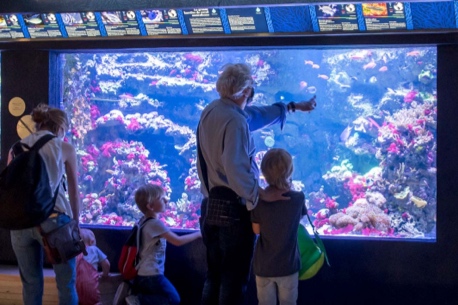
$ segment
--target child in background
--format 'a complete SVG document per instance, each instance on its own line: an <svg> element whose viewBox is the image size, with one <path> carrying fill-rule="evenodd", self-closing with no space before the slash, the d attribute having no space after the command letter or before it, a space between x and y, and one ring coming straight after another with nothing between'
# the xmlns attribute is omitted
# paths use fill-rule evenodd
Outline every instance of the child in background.
<svg viewBox="0 0 458 305"><path fill-rule="evenodd" d="M109 273L110 269L110 263L107 258L107 257L96 245L96 241L94 233L88 229L81 229L80 232L82 238L85 243L88 254L87 256L83 256L85 260L91 264L97 271L100 264L102 270L101 277L107 277Z"/></svg>
<svg viewBox="0 0 458 305"><path fill-rule="evenodd" d="M268 184L266 191L284 190L284 196L291 199L272 202L265 202L261 200L251 214L253 232L260 235L256 244L253 262L253 267L256 278L257 296L260 305L276 305L278 300L280 305L296 304L298 293L298 272L300 268L300 256L297 244L297 232L301 218L306 214L305 199L303 192L298 192L291 189L291 179L293 171L292 157L285 149L273 148L266 153L261 162L261 170Z"/></svg>
<svg viewBox="0 0 458 305"><path fill-rule="evenodd" d="M110 264L106 256L96 245L96 241L94 233L88 229L80 229L80 234L85 244L88 255L84 257L82 254L77 257L77 263L76 267L77 271L76 286L79 298L79 305L92 305L101 304L100 302L101 298L99 288L99 277L108 277L110 269ZM102 273L99 275L98 268L99 264L102 269Z"/></svg>
<svg viewBox="0 0 458 305"><path fill-rule="evenodd" d="M175 305L180 303L180 298L178 293L172 284L164 275L166 241L176 246L181 246L201 237L201 231L179 236L172 232L159 218L161 213L165 211L167 202L166 194L162 187L155 185L147 184L138 188L135 194L135 200L138 207L144 215L139 222L140 225L145 223L141 233L141 239L140 260L137 266L138 274L134 281L134 289L138 296L141 305L152 304L166 304Z"/></svg>

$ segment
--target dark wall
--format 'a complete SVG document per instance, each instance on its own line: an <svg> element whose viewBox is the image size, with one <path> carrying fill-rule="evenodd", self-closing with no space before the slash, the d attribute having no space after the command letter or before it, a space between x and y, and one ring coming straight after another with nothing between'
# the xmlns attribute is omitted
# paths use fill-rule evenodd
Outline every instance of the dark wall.
<svg viewBox="0 0 458 305"><path fill-rule="evenodd" d="M16 117L10 114L8 107L9 101L14 97L19 97L23 99L26 105L25 114L30 114L33 108L40 103L48 103L49 98L48 94L49 74L49 52L36 50L23 50L21 51L3 51L1 54L1 112L2 115L1 120L1 160L0 167L3 168L6 163L6 159L8 152L13 143L19 140L16 130L17 125L20 117Z"/></svg>
<svg viewBox="0 0 458 305"><path fill-rule="evenodd" d="M458 293L458 204L458 194L454 185L458 179L458 138L456 134L458 127L458 104L456 96L458 85L458 76L455 71L458 64L458 47L454 45L440 45L438 51L438 143L437 242L433 243L396 241L341 240L331 239L324 240L332 267L324 267L315 278L300 283L299 304L455 304ZM7 111L7 101L14 96L22 96L26 102L28 113L36 103L47 100L48 57L45 51L9 51L2 54L2 157L6 156L5 152L10 144L16 140L15 131L17 119L10 117ZM205 273L205 249L200 239L183 247L168 246L167 253L166 274L176 286L182 296L183 304L198 304ZM98 246L107 253L115 271L119 251L128 233L127 229L114 229L94 228L98 242ZM15 259L11 249L8 232L0 229L0 263L15 264ZM255 286L252 278L248 295L249 304L256 304Z"/></svg>

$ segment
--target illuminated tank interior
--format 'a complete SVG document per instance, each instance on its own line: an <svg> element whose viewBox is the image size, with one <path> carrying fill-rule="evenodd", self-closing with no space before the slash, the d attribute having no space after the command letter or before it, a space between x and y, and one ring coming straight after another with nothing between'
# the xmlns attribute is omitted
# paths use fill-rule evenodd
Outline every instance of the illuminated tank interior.
<svg viewBox="0 0 458 305"><path fill-rule="evenodd" d="M195 131L202 109L218 96L214 86L220 70L225 63L245 62L251 66L256 85L253 106L269 105L273 103L305 100L317 95L318 108L312 113L289 115L283 130L278 126L264 129L254 134L258 163L270 147L286 148L293 156L295 169L293 179L294 188L305 192L309 214L322 236L380 239L436 240L436 195L437 47L415 47L339 48L302 48L298 47L242 49L213 49L201 51L177 51L170 49L135 52L72 52L59 54L63 107L71 117L71 131L67 138L76 145L80 164L79 179L83 198L82 223L91 225L130 226L141 216L133 201L133 191L142 183L160 184L166 191L170 199L169 210L162 215L164 221L172 228L197 230L200 211L200 182L197 175Z"/></svg>

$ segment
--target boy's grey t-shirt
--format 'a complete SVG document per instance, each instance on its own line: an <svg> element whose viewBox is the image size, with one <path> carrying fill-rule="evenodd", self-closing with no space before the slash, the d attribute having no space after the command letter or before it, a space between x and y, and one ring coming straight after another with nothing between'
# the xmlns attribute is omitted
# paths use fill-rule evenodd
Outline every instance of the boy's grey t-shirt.
<svg viewBox="0 0 458 305"><path fill-rule="evenodd" d="M290 191L284 195L291 198L290 200L270 202L260 201L256 207L251 213L251 221L260 225L260 233L256 244L253 263L254 274L258 276L267 277L278 277L290 275L300 270L300 256L297 244L297 233L300 220L306 214L305 197L302 192Z"/></svg>
<svg viewBox="0 0 458 305"><path fill-rule="evenodd" d="M147 221L142 229L142 247L140 253L140 262L137 267L138 275L143 276L152 276L160 274L164 274L166 243L166 239L159 236L171 230L159 219L152 219ZM144 222L144 219L140 220Z"/></svg>

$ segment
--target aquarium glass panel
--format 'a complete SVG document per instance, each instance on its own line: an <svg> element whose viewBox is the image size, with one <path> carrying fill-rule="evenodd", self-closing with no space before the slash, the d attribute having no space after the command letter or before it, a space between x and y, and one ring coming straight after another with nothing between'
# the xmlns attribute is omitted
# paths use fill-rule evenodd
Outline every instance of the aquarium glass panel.
<svg viewBox="0 0 458 305"><path fill-rule="evenodd" d="M59 55L62 79L62 106L71 117L71 132L67 138L76 145L79 162L79 182L83 205L81 223L90 225L131 226L141 215L134 201L134 191L141 183L161 184L170 199L168 210L160 216L172 228L197 229L201 203L200 184L196 169L196 127L202 110L218 96L214 86L223 64L243 62L250 65L256 85L253 106L262 106L280 102L307 100L316 94L318 106L312 113L290 113L283 128L273 126L254 133L258 163L266 151L273 147L285 148L292 154L294 161L293 188L305 192L309 215L322 236L380 239L436 240L436 203L437 47L407 47L318 49L305 48L211 49L204 51L147 50L140 52L80 53L63 53Z"/></svg>

